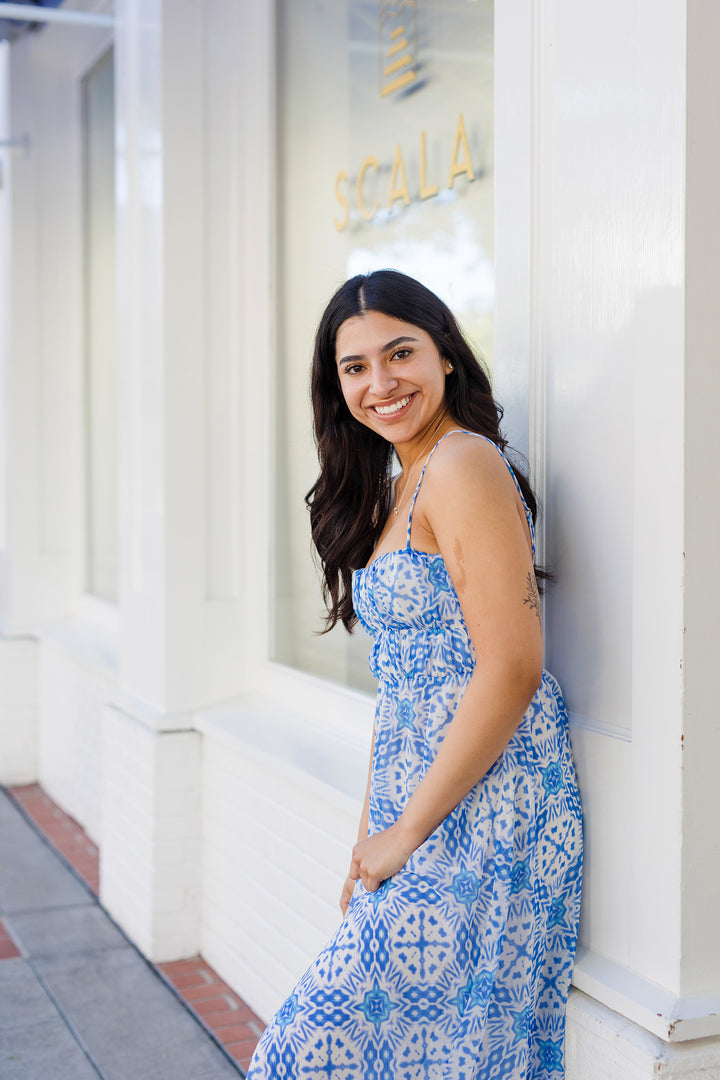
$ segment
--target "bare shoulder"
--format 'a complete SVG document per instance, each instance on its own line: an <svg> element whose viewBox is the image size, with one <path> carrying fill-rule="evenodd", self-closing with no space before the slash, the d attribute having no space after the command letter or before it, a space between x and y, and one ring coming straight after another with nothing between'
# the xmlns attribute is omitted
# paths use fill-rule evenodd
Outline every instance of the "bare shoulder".
<svg viewBox="0 0 720 1080"><path fill-rule="evenodd" d="M460 565L459 552L466 551L465 565L472 550L477 567L491 560L495 566L514 560L524 568L532 550L532 535L524 507L506 460L496 445L486 438L463 432L450 432L437 447L429 462L417 503L415 546L424 550L441 552L457 586L462 591L465 571Z"/></svg>
<svg viewBox="0 0 720 1080"><path fill-rule="evenodd" d="M463 431L456 431L448 434L437 447L428 465L424 484L428 489L428 493L445 501L462 492L466 497L472 490L480 497L509 495L514 499L516 492L507 464L497 446L487 438Z"/></svg>

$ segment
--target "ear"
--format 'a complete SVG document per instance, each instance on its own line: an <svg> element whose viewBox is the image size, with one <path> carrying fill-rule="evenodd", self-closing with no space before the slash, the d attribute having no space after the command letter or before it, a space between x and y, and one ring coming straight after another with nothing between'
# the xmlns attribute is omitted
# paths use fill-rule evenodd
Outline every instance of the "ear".
<svg viewBox="0 0 720 1080"><path fill-rule="evenodd" d="M446 375L451 373L454 369L454 366L450 360L444 359L444 367Z"/></svg>

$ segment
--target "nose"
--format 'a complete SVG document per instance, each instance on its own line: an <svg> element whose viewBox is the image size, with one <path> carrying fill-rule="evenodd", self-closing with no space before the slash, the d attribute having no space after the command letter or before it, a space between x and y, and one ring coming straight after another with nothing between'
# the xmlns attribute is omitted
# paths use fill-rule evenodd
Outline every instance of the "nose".
<svg viewBox="0 0 720 1080"><path fill-rule="evenodd" d="M371 393L380 398L387 396L398 386L398 380L391 371L384 365L380 364L373 368L370 389Z"/></svg>

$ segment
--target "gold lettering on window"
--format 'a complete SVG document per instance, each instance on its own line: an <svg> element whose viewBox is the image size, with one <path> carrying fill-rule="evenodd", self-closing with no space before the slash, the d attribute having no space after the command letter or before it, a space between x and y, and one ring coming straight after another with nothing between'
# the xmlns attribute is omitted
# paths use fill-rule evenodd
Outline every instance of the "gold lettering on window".
<svg viewBox="0 0 720 1080"><path fill-rule="evenodd" d="M348 178L347 174L344 170L340 170L336 175L335 184L335 193L338 201L343 209L343 215L341 219L333 218L333 224L338 231L342 231L346 228L349 218L349 201L344 191L342 191L340 186L342 182L347 183Z"/></svg>
<svg viewBox="0 0 720 1080"><path fill-rule="evenodd" d="M427 185L426 139L426 134L423 130L421 133L420 152L420 185L419 196L421 200L434 196L438 194L438 185Z"/></svg>
<svg viewBox="0 0 720 1080"><path fill-rule="evenodd" d="M471 181L475 179L475 174L472 166L469 147L462 114L459 113L454 146L447 187L452 188L456 177L465 173ZM458 150L462 150L462 157L458 160Z"/></svg>
<svg viewBox="0 0 720 1080"><path fill-rule="evenodd" d="M380 202L376 199L371 208L366 208L364 204L362 190L366 171L370 168L377 170L379 169L379 161L373 156L367 156L363 162L358 173L357 186L357 203L361 216L366 220L370 220L378 209Z"/></svg>
<svg viewBox="0 0 720 1080"><path fill-rule="evenodd" d="M398 143L396 150L392 168L390 191L388 203L388 208L391 209L394 201L399 198L402 198L405 204L409 205L410 201L404 163L400 146Z"/></svg>

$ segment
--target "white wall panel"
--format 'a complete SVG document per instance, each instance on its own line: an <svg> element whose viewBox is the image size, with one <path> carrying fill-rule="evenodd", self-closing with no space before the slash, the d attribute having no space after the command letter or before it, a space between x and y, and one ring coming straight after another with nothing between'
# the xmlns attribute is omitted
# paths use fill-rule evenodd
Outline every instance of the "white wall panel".
<svg viewBox="0 0 720 1080"><path fill-rule="evenodd" d="M581 938L587 947L625 966L664 986L678 988L679 948L681 652L683 231L684 104L684 5L612 1L600 10L565 0L537 4L517 0L498 6L496 23L498 348L496 388L508 406L508 430L521 449L528 445L536 486L545 496L545 560L559 575L546 600L547 663L561 681L570 711L585 807L587 846Z"/></svg>

